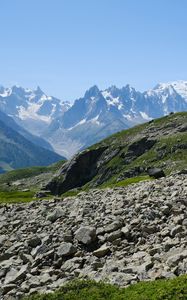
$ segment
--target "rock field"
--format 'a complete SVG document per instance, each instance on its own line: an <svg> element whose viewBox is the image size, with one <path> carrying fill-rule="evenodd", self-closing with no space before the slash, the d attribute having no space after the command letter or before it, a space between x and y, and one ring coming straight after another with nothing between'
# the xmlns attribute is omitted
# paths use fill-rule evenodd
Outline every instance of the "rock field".
<svg viewBox="0 0 187 300"><path fill-rule="evenodd" d="M81 192L78 196L61 200L55 197L53 201L45 200L40 200L25 204L0 205L0 299L19 299L26 294L31 294L37 291L41 292L52 291L74 278L89 278L97 280L104 280L111 283L125 286L143 280L152 280L160 278L170 278L187 272L187 174L176 174L165 178L151 181L146 181L124 187L111 189L95 189L88 192Z"/></svg>

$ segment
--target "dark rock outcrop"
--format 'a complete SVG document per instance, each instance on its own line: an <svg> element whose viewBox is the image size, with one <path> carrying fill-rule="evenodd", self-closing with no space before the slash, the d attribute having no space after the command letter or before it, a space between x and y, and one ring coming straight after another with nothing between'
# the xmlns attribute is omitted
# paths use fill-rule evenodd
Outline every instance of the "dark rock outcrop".
<svg viewBox="0 0 187 300"><path fill-rule="evenodd" d="M151 149L154 145L156 142L157 141L153 139L149 139L149 138L145 136L141 138L140 139L135 141L129 145L128 150L129 155L127 156L133 156L137 157L143 154L147 150Z"/></svg>
<svg viewBox="0 0 187 300"><path fill-rule="evenodd" d="M157 179L162 178L160 177L165 177L165 174L163 170L159 168L148 168L147 172L149 176L154 178Z"/></svg>
<svg viewBox="0 0 187 300"><path fill-rule="evenodd" d="M53 194L58 195L59 195L71 189L79 187L85 184L89 181L96 175L98 170L97 163L97 162L99 158L106 148L104 147L94 149L85 151L76 156L62 167L59 176L54 177L47 185L46 188L50 190Z"/></svg>

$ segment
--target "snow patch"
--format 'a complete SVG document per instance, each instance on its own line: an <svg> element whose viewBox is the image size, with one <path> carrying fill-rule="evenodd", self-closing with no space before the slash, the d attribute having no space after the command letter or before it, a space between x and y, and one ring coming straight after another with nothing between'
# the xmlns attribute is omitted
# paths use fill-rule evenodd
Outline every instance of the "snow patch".
<svg viewBox="0 0 187 300"><path fill-rule="evenodd" d="M68 127L68 131L70 131L78 126L83 124L86 123L86 119L83 119L75 125L69 128Z"/></svg>
<svg viewBox="0 0 187 300"><path fill-rule="evenodd" d="M123 114L123 117L130 121L134 120L133 119L133 117L129 114Z"/></svg>
<svg viewBox="0 0 187 300"><path fill-rule="evenodd" d="M142 118L149 121L150 120L152 120L152 118L148 116L145 112L140 111L140 116L141 114Z"/></svg>
<svg viewBox="0 0 187 300"><path fill-rule="evenodd" d="M11 95L12 91L10 88L6 88L8 89L5 89L3 93L0 93L0 96L4 98L5 97L7 97Z"/></svg>
<svg viewBox="0 0 187 300"><path fill-rule="evenodd" d="M181 80L182 81L177 81L171 82L171 84L177 92L177 93L183 97L186 101L187 103L187 81L183 81Z"/></svg>
<svg viewBox="0 0 187 300"><path fill-rule="evenodd" d="M43 121L47 123L49 123L51 122L51 118L50 116L46 116L38 115L37 113L41 106L41 105L36 103L32 103L32 105L29 105L27 109L26 109L22 106L19 107L18 116L21 120L31 119L35 120L39 120Z"/></svg>
<svg viewBox="0 0 187 300"><path fill-rule="evenodd" d="M98 121L99 115L98 115L94 118L93 118L90 120L88 121L94 124L100 125L100 122Z"/></svg>

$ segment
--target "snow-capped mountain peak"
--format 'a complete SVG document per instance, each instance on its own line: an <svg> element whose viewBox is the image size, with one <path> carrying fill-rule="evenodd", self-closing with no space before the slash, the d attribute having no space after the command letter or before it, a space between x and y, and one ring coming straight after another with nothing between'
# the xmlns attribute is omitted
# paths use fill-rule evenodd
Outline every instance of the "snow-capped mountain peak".
<svg viewBox="0 0 187 300"><path fill-rule="evenodd" d="M86 91L83 97L76 100L72 106L68 103L51 96L46 95L40 87L33 89L26 89L16 86L9 88L0 87L0 110L13 117L16 122L32 133L40 135L51 143L56 151L61 154L69 157L79 150L106 137L111 134L139 123L145 122L162 116L171 113L169 112L187 111L187 81L174 81L166 83L159 83L152 89L141 93L128 84L121 88L114 86L101 90L95 85Z"/></svg>
<svg viewBox="0 0 187 300"><path fill-rule="evenodd" d="M176 81L164 83L160 83L156 85L153 89L148 91L149 95L151 95L153 93L162 94L166 94L166 93L170 95L178 93L177 94L179 95L187 101L187 81L179 80L180 81Z"/></svg>
<svg viewBox="0 0 187 300"><path fill-rule="evenodd" d="M53 119L57 118L58 116L62 116L65 111L70 108L70 103L66 102L51 96L47 96L42 90L39 86L35 89L25 89L19 86L15 85L10 88L0 88L0 110L1 110L8 115L14 118L17 123L18 123L34 134L39 134L51 123Z"/></svg>
<svg viewBox="0 0 187 300"><path fill-rule="evenodd" d="M171 84L179 95L181 95L187 102L187 81L179 80L181 81L177 81L171 82Z"/></svg>

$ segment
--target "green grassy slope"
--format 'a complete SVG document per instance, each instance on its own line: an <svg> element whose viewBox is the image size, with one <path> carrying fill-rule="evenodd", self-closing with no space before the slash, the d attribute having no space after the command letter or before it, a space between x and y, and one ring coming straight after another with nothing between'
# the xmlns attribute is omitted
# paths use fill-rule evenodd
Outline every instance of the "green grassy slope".
<svg viewBox="0 0 187 300"><path fill-rule="evenodd" d="M40 167L35 167L25 168L21 169L13 170L4 174L0 175L0 185L4 183L11 182L21 179L34 177L43 173L44 174L49 172L54 173L62 166L65 161L63 160L61 160L49 166Z"/></svg>
<svg viewBox="0 0 187 300"><path fill-rule="evenodd" d="M91 281L76 281L67 285L63 287L59 290L54 293L50 293L45 295L33 295L29 297L24 298L24 300L187 300L187 274L173 279L167 280L159 280L151 282L141 282L122 289L118 287L102 283L98 283Z"/></svg>
<svg viewBox="0 0 187 300"><path fill-rule="evenodd" d="M117 133L90 147L86 150L80 153L73 162L68 165L71 167L62 169L61 175L53 179L51 186L52 192L57 193L66 192L72 188L86 189L98 187L102 187L124 185L128 183L129 178L134 178L131 182L136 182L144 178L147 179L147 169L151 167L159 167L163 169L166 175L187 168L187 112L181 112L160 118ZM99 154L94 163L89 163L92 159L94 152L98 151L104 148L101 155ZM71 171L76 170L76 177L79 178L79 182L74 181L72 186L70 181L72 177ZM86 162L91 164L85 170L85 178L81 165L84 161L84 152ZM67 182L67 175L68 173L69 182ZM89 154L90 152L90 160L88 159ZM80 179L82 177L82 184Z"/></svg>
<svg viewBox="0 0 187 300"><path fill-rule="evenodd" d="M4 174L0 174L0 203L12 203L29 202L34 200L36 198L33 198L35 194L40 188L43 183L47 182L64 163L66 161L62 160L49 166L43 167L33 167L21 169L13 170ZM49 198L50 200L50 195Z"/></svg>
<svg viewBox="0 0 187 300"><path fill-rule="evenodd" d="M162 167L165 171L167 175L173 171L180 170L187 167L187 126L187 112L173 114L159 119L157 119L152 121L115 134L90 148L91 149L98 147L106 146L110 148L110 152L118 148L119 152L103 166L103 170L111 170L111 176L109 176L109 181L115 181L124 171L128 171L136 167L141 167L145 168L155 166ZM147 150L142 154L128 161L125 157L128 157L129 147L132 142L142 138L144 136L154 139L156 142L151 149Z"/></svg>

